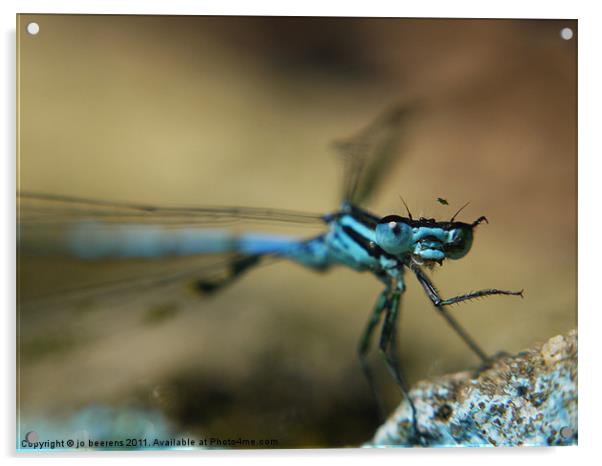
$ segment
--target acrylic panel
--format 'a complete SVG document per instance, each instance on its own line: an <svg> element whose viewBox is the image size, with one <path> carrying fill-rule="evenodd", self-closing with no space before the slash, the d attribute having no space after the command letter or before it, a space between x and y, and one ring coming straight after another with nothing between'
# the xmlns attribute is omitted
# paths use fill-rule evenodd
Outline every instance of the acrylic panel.
<svg viewBox="0 0 602 466"><path fill-rule="evenodd" d="M21 14L17 18L17 229L17 447L18 451L461 446L571 445L577 443L577 204L577 20L548 20L55 15Z"/></svg>

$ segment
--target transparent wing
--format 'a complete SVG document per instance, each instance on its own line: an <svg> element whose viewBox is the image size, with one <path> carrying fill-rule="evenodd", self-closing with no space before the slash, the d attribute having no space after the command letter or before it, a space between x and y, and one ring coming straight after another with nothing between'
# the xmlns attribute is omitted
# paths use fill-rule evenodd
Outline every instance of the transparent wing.
<svg viewBox="0 0 602 466"><path fill-rule="evenodd" d="M113 349L113 353L126 358L132 349L131 341L153 343L159 326L183 326L193 318L194 322L213 322L219 318L215 311L228 310L228 320L236 317L239 308L232 305L234 299L227 296L222 300L209 299L201 294L197 285L200 280L217 280L227 277L239 255L233 253L153 260L85 261L61 257L44 257L19 254L17 272L17 311L19 352L22 363L45 361L47 357L59 357L69 365L71 358L85 357L98 346ZM166 353L173 350L165 348Z"/></svg>
<svg viewBox="0 0 602 466"><path fill-rule="evenodd" d="M243 207L161 207L137 204L119 203L55 195L20 192L17 197L18 233L19 249L21 253L42 256L68 256L86 259L117 258L163 258L171 256L186 256L211 253L231 252L234 239L234 224L243 221L247 226L255 223L303 226L322 226L324 221L322 215L284 210Z"/></svg>
<svg viewBox="0 0 602 466"><path fill-rule="evenodd" d="M78 306L82 303L138 300L169 289L182 288L193 281L218 278L227 274L246 255L231 245L236 236L235 224L242 221L249 225L256 223L293 225L298 226L323 225L322 215L283 210L233 207L158 207L34 193L22 193L18 195L18 286L20 305L34 305L38 308L51 309L55 307Z"/></svg>
<svg viewBox="0 0 602 466"><path fill-rule="evenodd" d="M399 154L404 137L404 124L416 109L416 104L405 104L396 106L381 114L377 119L354 135L347 139L340 140L335 142L335 147L342 156L344 165L343 200L358 205L366 203L375 192L383 176L388 170Z"/></svg>
<svg viewBox="0 0 602 466"><path fill-rule="evenodd" d="M20 223L34 224L76 222L84 218L100 220L104 222L135 223L147 222L178 226L187 225L227 224L245 220L302 224L313 224L322 223L322 215L288 210L250 207L216 207L212 206L192 207L163 207L140 204L120 203L66 196L21 191L18 195L18 214Z"/></svg>
<svg viewBox="0 0 602 466"><path fill-rule="evenodd" d="M100 300L118 299L120 301L174 286L183 289L186 285L198 280L217 279L227 274L230 265L243 256L234 252L211 255L200 255L195 257L154 260L127 259L116 261L87 261L62 257L19 254L18 261L18 281L19 301L26 304L47 305L51 304L70 305L78 305L81 301L87 304Z"/></svg>

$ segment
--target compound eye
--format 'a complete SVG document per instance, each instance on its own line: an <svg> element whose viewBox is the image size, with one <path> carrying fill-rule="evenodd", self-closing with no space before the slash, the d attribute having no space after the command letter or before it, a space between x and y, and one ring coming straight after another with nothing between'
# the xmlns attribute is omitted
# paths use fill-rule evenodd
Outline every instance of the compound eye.
<svg viewBox="0 0 602 466"><path fill-rule="evenodd" d="M376 242L382 249L391 254L400 254L408 251L410 247L412 238L412 229L407 223L403 222L401 217L393 216L383 217L377 226L375 238Z"/></svg>
<svg viewBox="0 0 602 466"><path fill-rule="evenodd" d="M466 228L457 228L449 231L449 238L445 245L445 251L446 255L449 259L456 260L462 258L470 251L473 240L473 234L472 229Z"/></svg>

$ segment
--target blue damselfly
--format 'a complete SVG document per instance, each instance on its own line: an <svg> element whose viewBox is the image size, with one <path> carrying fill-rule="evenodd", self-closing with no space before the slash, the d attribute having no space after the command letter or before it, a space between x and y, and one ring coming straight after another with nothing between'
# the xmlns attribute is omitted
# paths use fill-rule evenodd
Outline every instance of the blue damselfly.
<svg viewBox="0 0 602 466"><path fill-rule="evenodd" d="M490 359L447 310L449 305L491 295L522 295L522 291L487 289L466 293L450 298L442 298L425 271L449 260L458 260L467 255L472 245L475 227L488 220L483 216L467 223L455 220L465 205L448 220L440 221L430 218L414 218L406 206L406 216L394 214L378 216L361 207L370 199L381 177L393 159L400 137L399 127L410 111L407 106L399 106L382 115L356 135L337 144L345 163L343 199L338 210L327 214L314 214L283 210L243 207L163 207L139 204L107 202L98 200L29 192L18 192L19 255L70 257L83 261L112 261L118 263L133 260L165 260L176 257L228 256L208 267L199 267L193 261L178 269L146 273L133 279L118 279L36 299L39 307L49 300L92 299L96 296L151 287L157 288L191 280L200 294L210 294L221 290L261 263L275 259L287 259L321 273L337 265L372 274L385 286L378 298L358 347L361 366L376 397L371 374L366 358L375 328L382 321L378 347L391 374L407 398L413 413L413 430L419 440L415 409L398 363L395 344L396 324L401 297L405 289L404 273L408 271L415 276L437 311L484 363ZM324 229L319 235L304 237L247 232L237 233L227 227L231 222L243 220L322 225ZM447 200L438 197L438 203L448 205ZM20 299L20 305L29 305Z"/></svg>

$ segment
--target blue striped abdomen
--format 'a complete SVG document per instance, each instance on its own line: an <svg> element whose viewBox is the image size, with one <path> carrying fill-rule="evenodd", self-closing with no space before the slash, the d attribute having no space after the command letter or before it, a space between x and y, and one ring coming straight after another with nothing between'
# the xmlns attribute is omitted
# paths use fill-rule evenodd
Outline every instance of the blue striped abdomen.
<svg viewBox="0 0 602 466"><path fill-rule="evenodd" d="M243 234L236 234L225 230L193 228L184 228L172 229L163 226L147 225L123 225L105 224L98 222L83 222L69 232L65 246L69 254L84 259L111 259L160 258L176 256L189 256L201 254L213 254L235 252L251 255L274 254L285 255L299 244L299 239L291 236L249 233Z"/></svg>

